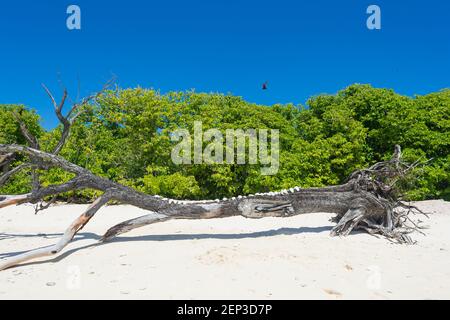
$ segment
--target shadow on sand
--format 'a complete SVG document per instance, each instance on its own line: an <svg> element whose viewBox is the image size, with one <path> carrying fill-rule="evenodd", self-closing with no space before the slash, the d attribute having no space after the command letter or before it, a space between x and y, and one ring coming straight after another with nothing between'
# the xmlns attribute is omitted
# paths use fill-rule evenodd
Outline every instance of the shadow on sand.
<svg viewBox="0 0 450 320"><path fill-rule="evenodd" d="M152 241L172 241L195 240L211 239L228 240L271 237L282 235L295 235L307 233L319 233L331 231L332 226L325 226L321 227L282 228L264 231L246 233L228 234L176 234L154 235L137 236L133 237L125 236L119 236L106 243L102 243L96 242L69 250L58 256L47 260L42 261L25 263L14 268L47 263L56 263L76 252L89 248L97 246L106 245L110 243ZM10 234L0 233L0 240L5 239L15 238L42 237L58 239L62 235L61 233L47 234ZM100 240L101 237L93 233L80 233L74 238L73 242L84 240ZM0 259L12 257L29 251L21 251L19 252L0 253Z"/></svg>

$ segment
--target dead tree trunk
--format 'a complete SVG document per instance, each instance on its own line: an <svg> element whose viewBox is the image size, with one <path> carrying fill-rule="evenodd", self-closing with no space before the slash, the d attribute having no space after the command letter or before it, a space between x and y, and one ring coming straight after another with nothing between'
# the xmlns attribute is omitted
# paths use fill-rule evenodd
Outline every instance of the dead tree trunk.
<svg viewBox="0 0 450 320"><path fill-rule="evenodd" d="M239 215L249 218L278 217L287 217L305 213L324 212L337 213L333 221L337 223L330 235L347 235L353 230L364 230L372 234L378 234L402 242L412 242L407 234L418 229L416 225L409 223L408 213L412 211L422 212L417 208L407 205L399 200L395 188L396 182L419 163L408 165L402 162L400 146L396 146L394 156L390 161L380 162L367 169L355 171L345 184L321 188L302 189L297 187L279 192L264 193L214 201L179 201L141 193L131 188L95 175L83 168L67 161L57 155L68 136L71 123L76 117L70 117L80 105L73 106L67 117L62 116L62 109L67 93L64 94L62 102L58 105L49 91L47 91L54 104L56 113L64 126L62 138L52 153L40 151L37 142L30 147L17 145L0 145L0 154L9 155L21 154L28 157L29 162L13 169L0 176L0 185L5 183L12 175L26 168L45 170L56 167L72 173L76 176L66 183L44 187L38 186L31 193L7 198L0 201L0 209L12 205L27 203L40 204L45 198L73 190L92 189L102 191L103 195L96 200L83 214L70 225L58 243L48 248L34 250L5 260L0 263L0 270L40 257L58 254L89 221L101 207L111 200L149 210L151 214L123 222L107 230L101 241L106 241L120 234L142 226L173 219L202 219L228 217ZM82 102L86 103L99 94L95 94ZM35 209L38 211L49 207L41 205ZM28 137L28 142L36 142L36 138ZM29 135L26 129L22 128L24 135Z"/></svg>

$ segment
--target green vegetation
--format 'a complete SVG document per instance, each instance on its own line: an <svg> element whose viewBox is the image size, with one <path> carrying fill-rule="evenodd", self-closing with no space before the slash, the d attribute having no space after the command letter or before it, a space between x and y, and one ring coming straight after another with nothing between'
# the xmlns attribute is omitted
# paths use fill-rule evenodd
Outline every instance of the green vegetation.
<svg viewBox="0 0 450 320"><path fill-rule="evenodd" d="M434 158L419 174L418 179L411 181L409 196L413 200L439 198L450 200L450 90L409 98L386 89L377 89L367 85L353 85L333 95L320 95L307 101L308 108L289 105L260 106L246 102L239 97L225 95L188 92L162 95L155 91L138 88L109 92L99 98L95 105L90 105L72 128L71 134L61 156L100 175L150 194L157 194L172 198L199 199L212 199L259 192L273 191L295 186L310 187L342 183L352 171L390 157L395 144L402 145L404 158L409 161ZM185 128L192 132L193 123L198 120L203 122L203 129L216 128L223 130L231 128L280 129L280 170L275 176L261 176L259 165L174 165L171 160L171 150L175 143L170 140L170 133L179 128ZM11 110L22 110L22 116L33 133L38 136L43 150L49 150L57 143L61 128L47 132L40 127L38 115L19 106L0 105L0 143L25 143ZM25 173L16 177L0 190L0 194L24 193L29 187L30 177ZM59 170L52 170L41 174L42 183L46 185L70 179L70 175ZM66 196L89 199L95 195L94 190ZM17 159L16 164L24 160Z"/></svg>

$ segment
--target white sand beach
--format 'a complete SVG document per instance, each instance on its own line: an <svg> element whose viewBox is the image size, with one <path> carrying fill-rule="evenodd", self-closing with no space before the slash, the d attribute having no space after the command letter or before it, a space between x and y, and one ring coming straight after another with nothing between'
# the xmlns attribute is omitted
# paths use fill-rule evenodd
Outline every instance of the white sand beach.
<svg viewBox="0 0 450 320"><path fill-rule="evenodd" d="M343 238L331 238L329 232L334 223L329 222L330 214L311 214L285 218L269 218L254 220L239 217L205 220L175 220L144 227L122 235L110 243L98 245L98 238L110 227L117 223L147 213L130 206L108 206L101 209L94 218L58 257L45 258L0 272L0 299L245 299L450 299L450 202L435 200L415 203L423 210L432 213L430 219L416 216L431 228L424 230L427 235L413 234L413 238L419 242L415 245L398 245L381 238L359 233ZM56 205L36 216L31 204L0 209L0 260L19 252L55 243L66 228L84 209L85 205Z"/></svg>

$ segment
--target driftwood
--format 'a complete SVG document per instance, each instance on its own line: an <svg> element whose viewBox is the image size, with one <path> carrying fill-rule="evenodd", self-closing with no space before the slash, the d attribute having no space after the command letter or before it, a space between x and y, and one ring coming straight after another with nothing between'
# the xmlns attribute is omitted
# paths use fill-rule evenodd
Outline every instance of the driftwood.
<svg viewBox="0 0 450 320"><path fill-rule="evenodd" d="M371 168L355 171L345 184L321 188L312 188L304 189L297 187L279 192L264 193L212 201L182 201L167 199L158 196L145 194L128 187L95 175L89 171L58 156L69 134L70 126L81 111L81 106L96 98L102 91L73 106L66 117L61 114L67 95L65 90L61 103L57 104L49 90L45 88L54 105L56 114L63 125L62 138L52 152L45 152L39 149L38 140L31 135L22 123L20 127L30 146L12 145L0 145L0 155L5 155L0 160L4 161L19 153L28 158L28 162L16 167L0 176L0 185L4 184L14 174L26 168L34 170L47 170L51 168L59 168L74 174L74 178L65 183L43 187L37 183L29 194L21 195L0 199L0 209L8 206L29 203L37 204L36 211L45 209L49 205L42 205L43 200L70 191L86 189L94 189L104 192L85 212L70 225L58 243L50 247L30 251L20 255L0 261L0 271L32 259L58 254L89 221L102 206L112 200L125 204L129 204L150 211L148 215L120 223L106 231L101 240L106 241L120 234L142 226L173 219L198 219L219 218L240 215L248 218L285 217L307 213L324 212L337 213L333 221L337 223L331 232L332 236L340 235L345 236L354 230L363 230L371 234L377 234L401 243L413 243L408 234L420 228L408 218L408 213L424 213L417 208L401 201L396 186L399 180L409 173L418 163L410 165L402 162L400 146L396 146L392 160L376 163Z"/></svg>

